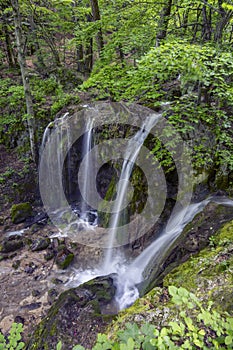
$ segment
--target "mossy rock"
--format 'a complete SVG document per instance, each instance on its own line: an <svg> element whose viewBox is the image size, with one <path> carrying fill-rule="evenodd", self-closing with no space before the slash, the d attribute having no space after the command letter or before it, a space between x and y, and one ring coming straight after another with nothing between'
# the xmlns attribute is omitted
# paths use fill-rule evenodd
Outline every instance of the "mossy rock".
<svg viewBox="0 0 233 350"><path fill-rule="evenodd" d="M35 240L33 240L30 247L32 251L41 251L47 248L50 244L50 239L48 238L38 238Z"/></svg>
<svg viewBox="0 0 233 350"><path fill-rule="evenodd" d="M99 277L78 287L74 288L62 293L56 302L49 310L47 315L37 327L29 343L26 347L27 350L48 350L55 349L58 341L61 341L64 349L71 350L75 344L80 344L90 349L93 345L96 339L97 333L104 332L108 324L114 317L110 315L104 315L101 310L113 297L115 293L115 289L112 277Z"/></svg>
<svg viewBox="0 0 233 350"><path fill-rule="evenodd" d="M178 267L173 270L165 277L163 282L164 286L172 285L181 286L191 291L196 293L199 298L205 300L209 298L213 301L216 308L220 311L226 311L233 314L232 296L233 284L232 272L233 266L233 258L232 254L233 248L233 220L223 226L214 237L211 241L211 246L207 247L199 253Z"/></svg>
<svg viewBox="0 0 233 350"><path fill-rule="evenodd" d="M11 215L11 219L14 224L16 224L20 223L24 221L31 216L32 216L32 208L30 203L28 202L24 202L26 203L14 204L11 208L11 212L10 210Z"/></svg>
<svg viewBox="0 0 233 350"><path fill-rule="evenodd" d="M60 245L59 250L55 261L58 267L62 269L66 269L72 262L74 258L74 254L70 251L64 246L62 244L62 249Z"/></svg>
<svg viewBox="0 0 233 350"><path fill-rule="evenodd" d="M0 252L4 253L8 253L13 252L23 247L24 243L22 237L18 236L10 236L12 237L5 238L0 245Z"/></svg>

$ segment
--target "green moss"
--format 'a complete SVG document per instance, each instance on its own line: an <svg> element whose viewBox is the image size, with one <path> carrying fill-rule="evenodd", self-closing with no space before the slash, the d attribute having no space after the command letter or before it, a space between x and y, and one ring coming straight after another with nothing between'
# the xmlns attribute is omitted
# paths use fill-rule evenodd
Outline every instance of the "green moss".
<svg viewBox="0 0 233 350"><path fill-rule="evenodd" d="M74 254L70 252L69 254L65 255L63 259L56 260L56 264L57 264L59 268L64 269L65 269L70 265L74 258Z"/></svg>
<svg viewBox="0 0 233 350"><path fill-rule="evenodd" d="M12 222L16 224L24 221L29 217L32 215L32 208L30 203L28 202L25 203L15 204L11 207L11 212L10 210Z"/></svg>
<svg viewBox="0 0 233 350"><path fill-rule="evenodd" d="M2 245L0 247L0 252L7 253L13 252L19 249L24 245L23 241L20 237L12 240L7 240L7 239L3 241Z"/></svg>
<svg viewBox="0 0 233 350"><path fill-rule="evenodd" d="M233 242L233 220L225 225L224 226L220 231L218 235L219 241L219 245L223 245L228 244L232 242Z"/></svg>
<svg viewBox="0 0 233 350"><path fill-rule="evenodd" d="M174 285L178 287L181 286L197 294L201 299L205 300L210 297L216 304L216 308L227 311L232 310L231 302L232 296L232 292L228 292L233 288L232 270L233 266L233 258L231 252L233 248L233 220L222 227L214 238L215 247L208 246L195 256L192 257L187 261L174 269L165 277L163 282L164 286Z"/></svg>

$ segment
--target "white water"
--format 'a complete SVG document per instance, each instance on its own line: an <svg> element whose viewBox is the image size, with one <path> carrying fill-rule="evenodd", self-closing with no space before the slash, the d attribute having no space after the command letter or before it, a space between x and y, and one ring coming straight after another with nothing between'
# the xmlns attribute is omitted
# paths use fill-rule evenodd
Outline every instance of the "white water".
<svg viewBox="0 0 233 350"><path fill-rule="evenodd" d="M118 305L119 311L133 304L139 297L139 292L137 285L139 284L150 275L150 268L153 268L159 265L167 251L172 244L179 236L187 224L192 221L196 214L202 211L211 200L219 204L233 206L233 201L220 198L209 198L199 203L191 204L187 207L181 210L170 218L166 226L160 236L137 257L137 258L130 262L126 260L122 253L119 252L110 260L107 273L110 274L115 273L116 275L115 279L116 291L115 300ZM72 274L69 279L66 285L68 288L75 287L96 277L106 275L106 271L102 266L94 268L90 268L85 270L73 270Z"/></svg>
<svg viewBox="0 0 233 350"><path fill-rule="evenodd" d="M84 222L88 222L88 209L89 207L87 203L87 199L90 192L91 185L92 169L92 165L90 156L90 152L92 148L92 133L93 119L89 119L87 124L87 128L88 132L84 135L83 141L82 156L86 158L85 159L83 171L82 188L82 193L81 214L81 218Z"/></svg>
<svg viewBox="0 0 233 350"><path fill-rule="evenodd" d="M112 212L113 213L110 220L109 234L108 249L107 249L103 265L103 270L108 274L111 270L111 265L113 258L113 250L114 242L116 238L117 232L121 217L121 212L124 207L124 202L127 198L127 192L129 184L129 180L137 157L142 146L145 140L153 126L158 122L162 115L155 115L148 117L142 127L128 143L128 146L125 153L124 160L120 177L117 188L117 197ZM135 149L135 142L137 143L137 147Z"/></svg>
<svg viewBox="0 0 233 350"><path fill-rule="evenodd" d="M69 132L70 132L67 119L66 119L69 113L67 111L61 118L57 118L55 121L50 123L46 128L42 139L41 150L43 151L45 147L46 143L50 141L50 136L54 128L58 127L58 131L55 135L55 142L52 146L47 149L48 153L47 156L48 162L49 160L47 171L48 182L50 183L50 187L54 189L55 200L58 205L56 206L62 208L63 204L62 201L62 197L60 191L56 191L56 183L62 183L62 172L63 168L62 155L63 143L65 139L68 143L70 139ZM69 163L67 168L70 168ZM63 186L61 184L60 188Z"/></svg>

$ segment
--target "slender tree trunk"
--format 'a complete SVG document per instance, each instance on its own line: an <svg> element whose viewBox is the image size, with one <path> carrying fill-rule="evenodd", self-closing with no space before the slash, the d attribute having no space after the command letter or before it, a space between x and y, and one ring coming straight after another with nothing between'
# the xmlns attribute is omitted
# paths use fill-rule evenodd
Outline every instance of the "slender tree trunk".
<svg viewBox="0 0 233 350"><path fill-rule="evenodd" d="M219 12L219 21L217 21L214 38L216 42L221 43L222 40L223 30L226 28L230 21L233 16L233 11L231 10L227 11L222 7L223 3L223 0L218 0Z"/></svg>
<svg viewBox="0 0 233 350"><path fill-rule="evenodd" d="M92 12L93 21L99 21L101 20L99 8L98 0L90 0L90 1ZM104 45L102 31L100 27L99 29L96 38L98 50L99 56L101 51L102 50Z"/></svg>
<svg viewBox="0 0 233 350"><path fill-rule="evenodd" d="M7 26L7 24L4 20L3 27L3 31L5 39L6 51L7 55L7 59L9 66L10 67L14 67L14 59L12 47L10 36Z"/></svg>
<svg viewBox="0 0 233 350"><path fill-rule="evenodd" d="M27 111L27 121L29 133L30 142L32 158L36 163L38 159L38 156L36 148L35 131L35 117L34 113L33 102L31 92L26 61L24 50L24 45L22 31L22 26L21 17L18 0L11 0L11 3L13 10L15 29L16 40L17 46L18 56L18 60L20 67L23 84L25 95Z"/></svg>
<svg viewBox="0 0 233 350"><path fill-rule="evenodd" d="M86 46L85 54L85 58L84 62L85 72L83 73L88 73L88 74L92 71L93 63L93 42L92 38L91 38L89 43Z"/></svg>
<svg viewBox="0 0 233 350"><path fill-rule="evenodd" d="M208 17L206 5L204 5L202 9L203 22L202 33L202 37L203 41L209 41L211 38L211 21L210 23L211 16L210 18Z"/></svg>
<svg viewBox="0 0 233 350"><path fill-rule="evenodd" d="M184 30L183 33L185 37L187 29L188 21L189 13L190 9L188 7L187 11L186 9L183 15L183 26Z"/></svg>
<svg viewBox="0 0 233 350"><path fill-rule="evenodd" d="M159 28L159 30L156 37L156 45L158 46L160 41L166 38L168 26L171 14L172 4L172 0L168 0L162 11L160 19Z"/></svg>
<svg viewBox="0 0 233 350"><path fill-rule="evenodd" d="M84 73L85 72L84 57L84 50L83 45L78 45L76 50L77 54L77 69L80 73Z"/></svg>
<svg viewBox="0 0 233 350"><path fill-rule="evenodd" d="M29 19L30 23L30 27L32 32L32 36L34 44L37 60L39 68L42 69L46 68L45 65L41 51L36 31L36 26L34 21L34 17L33 14L32 14Z"/></svg>
<svg viewBox="0 0 233 350"><path fill-rule="evenodd" d="M196 39L197 34L198 30L199 23L199 19L201 15L201 11L202 12L201 6L198 6L196 14L196 23L193 27L193 36L192 41L194 42Z"/></svg>

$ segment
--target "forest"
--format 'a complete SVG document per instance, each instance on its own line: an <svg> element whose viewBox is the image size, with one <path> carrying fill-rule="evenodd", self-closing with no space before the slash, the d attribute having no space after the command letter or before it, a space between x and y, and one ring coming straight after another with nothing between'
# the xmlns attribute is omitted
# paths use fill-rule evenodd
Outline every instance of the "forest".
<svg viewBox="0 0 233 350"><path fill-rule="evenodd" d="M233 265L233 68L233 1L225 0L0 0L0 259L0 349L54 350L109 349L233 349L232 271ZM57 270L67 271L66 279L77 265L87 265L91 256L94 267L103 252L62 237L51 238L58 232L46 213L40 191L39 169L47 130L59 128L59 123L76 114L81 118L84 106L91 106L108 111L109 106L129 108L130 113L135 109L161 113L168 126L164 139L148 136L145 143L163 171L168 188L165 208L156 224L144 237L125 245L126 256L136 260L158 238L172 212L179 187L175 159L180 139L188 147L193 173L192 203L189 208L190 218L181 225L179 239L173 241L139 287L140 298L128 309L116 312L113 300L117 281L109 274L104 274L74 289L66 290L65 274L58 274ZM107 163L98 174L97 189L106 202L113 200L122 164ZM145 203L145 180L137 167L129 175L135 191L128 213L131 218L140 214ZM71 193L76 185L74 178L77 164L81 161L81 143L87 139L88 133L76 145L77 149L68 154L64 167L70 182L65 189L73 205L77 205ZM92 137L98 145L99 137L107 140L133 134L116 121L113 129L96 127ZM100 236L111 220L106 215L99 214L100 231L96 231ZM69 223L68 214L63 212L62 220ZM78 314L80 325L74 324Z"/></svg>

